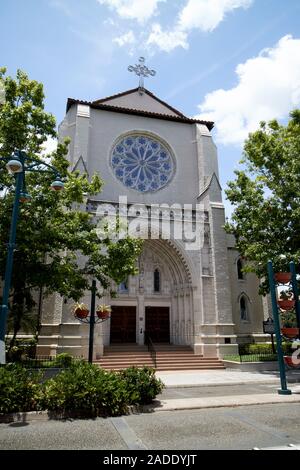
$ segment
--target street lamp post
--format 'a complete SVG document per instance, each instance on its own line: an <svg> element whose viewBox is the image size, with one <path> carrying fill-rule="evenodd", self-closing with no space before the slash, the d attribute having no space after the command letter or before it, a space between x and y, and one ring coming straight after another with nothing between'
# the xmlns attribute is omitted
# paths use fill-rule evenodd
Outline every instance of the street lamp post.
<svg viewBox="0 0 300 470"><path fill-rule="evenodd" d="M75 312L75 316L80 322L89 324L90 325L89 332L89 343L88 362L91 363L93 362L93 356L94 334L94 327L96 323L101 323L109 319L109 315L104 318L95 317L95 312L96 294L97 290L96 285L96 280L92 280L91 293L91 308L90 315L84 318L78 317Z"/></svg>
<svg viewBox="0 0 300 470"><path fill-rule="evenodd" d="M10 174L13 174L16 178L15 192L8 247L4 279L0 321L0 364L5 364L5 343L6 327L8 311L9 296L11 285L14 252L15 248L17 224L18 221L20 201L25 202L31 198L26 191L26 185L25 178L26 172L43 172L51 173L55 179L51 185L51 189L58 191L63 189L64 185L57 170L52 166L37 159L31 158L23 151L16 151L12 157L4 157L0 158L0 163L4 162Z"/></svg>

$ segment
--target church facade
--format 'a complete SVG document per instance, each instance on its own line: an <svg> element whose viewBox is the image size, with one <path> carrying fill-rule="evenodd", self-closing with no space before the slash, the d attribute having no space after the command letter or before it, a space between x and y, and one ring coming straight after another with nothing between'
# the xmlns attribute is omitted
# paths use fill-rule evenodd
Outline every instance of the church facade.
<svg viewBox="0 0 300 470"><path fill-rule="evenodd" d="M69 158L71 168L92 175L99 172L105 183L100 195L88 201L83 209L93 214L96 220L114 211L127 219L133 231L139 232L144 240L143 250L138 263L138 274L127 279L120 285L115 287L118 295L114 298L104 297L104 302L112 306L111 318L95 327L94 356L98 358L102 355L104 346L116 343L131 343L144 344L146 331L154 342L190 345L196 353L209 357L218 357L237 352L237 343L263 339L262 322L264 318L263 300L258 296L258 282L254 275L242 273L243 261L236 250L233 239L224 232L225 215L219 178L217 150L212 138L213 123L188 118L144 88L139 87L92 103L69 98L66 115L59 129L60 138L70 136ZM38 354L54 355L61 352L69 352L77 356L87 356L89 327L74 319L69 302L59 296L52 296L44 301ZM90 292L81 300L89 304Z"/></svg>

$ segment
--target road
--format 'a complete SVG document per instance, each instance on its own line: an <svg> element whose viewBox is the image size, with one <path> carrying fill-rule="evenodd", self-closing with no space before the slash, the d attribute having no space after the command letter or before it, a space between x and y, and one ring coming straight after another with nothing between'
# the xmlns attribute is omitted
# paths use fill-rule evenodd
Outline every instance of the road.
<svg viewBox="0 0 300 470"><path fill-rule="evenodd" d="M270 447L300 443L300 408L298 403L276 404L245 406L195 410L169 411L150 413L144 413L115 418L98 418L94 420L42 421L34 421L27 423L0 424L0 449L23 449L120 450L136 450L141 449L158 450L249 449ZM276 390L276 384L261 384L259 385L179 388L165 390L161 397L165 399L186 398L205 396L224 396L228 394L236 394L269 393Z"/></svg>

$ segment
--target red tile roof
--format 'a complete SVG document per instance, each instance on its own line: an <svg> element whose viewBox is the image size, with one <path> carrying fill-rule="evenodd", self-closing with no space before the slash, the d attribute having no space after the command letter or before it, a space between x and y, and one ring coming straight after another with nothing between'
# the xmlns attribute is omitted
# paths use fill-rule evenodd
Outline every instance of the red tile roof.
<svg viewBox="0 0 300 470"><path fill-rule="evenodd" d="M186 117L185 115L164 101L159 98L151 92L148 90L144 88L143 91L145 93L152 98L172 111L176 114L181 117ZM130 94L135 93L139 91L139 88L136 88L128 90L127 91L116 94L93 102L95 104L105 104L106 101L121 97L126 96Z"/></svg>
<svg viewBox="0 0 300 470"><path fill-rule="evenodd" d="M210 121L199 120L195 119L189 118L180 113L173 108L167 105L172 111L180 115L177 116L153 112L140 110L105 104L101 102L111 99L112 97L107 98L91 102L69 98L67 102L66 113L73 105L80 104L89 106L93 109L96 109L105 111L116 112L126 114L136 115L146 117L153 118L170 121L192 124L202 124L206 126L210 131L214 128L214 123ZM117 95L112 95L114 97L123 96L139 89L134 89L127 92L121 93ZM163 104L166 105L164 102L155 97L159 101ZM154 96L154 95L146 90L149 95Z"/></svg>

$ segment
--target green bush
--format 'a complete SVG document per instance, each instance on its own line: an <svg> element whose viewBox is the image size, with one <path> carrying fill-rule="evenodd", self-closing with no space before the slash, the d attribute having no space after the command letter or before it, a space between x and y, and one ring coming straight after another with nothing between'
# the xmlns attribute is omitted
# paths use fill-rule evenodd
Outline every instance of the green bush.
<svg viewBox="0 0 300 470"><path fill-rule="evenodd" d="M62 368L66 368L70 367L73 361L73 357L71 354L67 353L61 353L56 356L52 364L52 367Z"/></svg>
<svg viewBox="0 0 300 470"><path fill-rule="evenodd" d="M255 355L264 354L273 354L272 348L272 344L262 343L252 343L250 344L240 344L239 347L239 354L242 355L246 355L257 354ZM284 353L289 353L292 351L291 346L291 342L283 342L282 345L282 349ZM275 352L276 350L276 342L275 344Z"/></svg>
<svg viewBox="0 0 300 470"><path fill-rule="evenodd" d="M17 362L22 360L22 359L35 357L37 340L33 338L31 339L21 339L17 338L13 347L9 350L9 340L7 341L6 348L6 354L7 362Z"/></svg>
<svg viewBox="0 0 300 470"><path fill-rule="evenodd" d="M48 410L64 415L71 414L80 417L115 416L127 413L129 405L150 403L156 395L162 391L164 385L160 380L155 378L153 369L146 367L140 369L132 367L122 372L109 372L82 360L76 360L54 377L43 382L43 373L27 369L20 364L10 364L0 367L0 413L4 413L39 410ZM68 363L68 356L63 355L60 359L64 364Z"/></svg>
<svg viewBox="0 0 300 470"><path fill-rule="evenodd" d="M97 366L81 361L71 364L70 368L66 369L58 374L53 378L46 381L43 385L43 394L42 405L44 409L64 413L73 412L81 416L90 416L92 417L102 415L116 416L127 412L129 403L129 394L124 380L116 373L104 371Z"/></svg>
<svg viewBox="0 0 300 470"><path fill-rule="evenodd" d="M41 396L40 383L42 375L41 373L34 371L30 371L24 368L19 364L8 364L5 366L0 367L0 412L5 413L30 411L39 409L39 403Z"/></svg>
<svg viewBox="0 0 300 470"><path fill-rule="evenodd" d="M155 370L146 366L142 368L132 367L120 372L120 376L124 379L126 383L127 389L130 395L131 403L136 404L145 404L149 403L163 390L164 386L163 382L155 377Z"/></svg>

